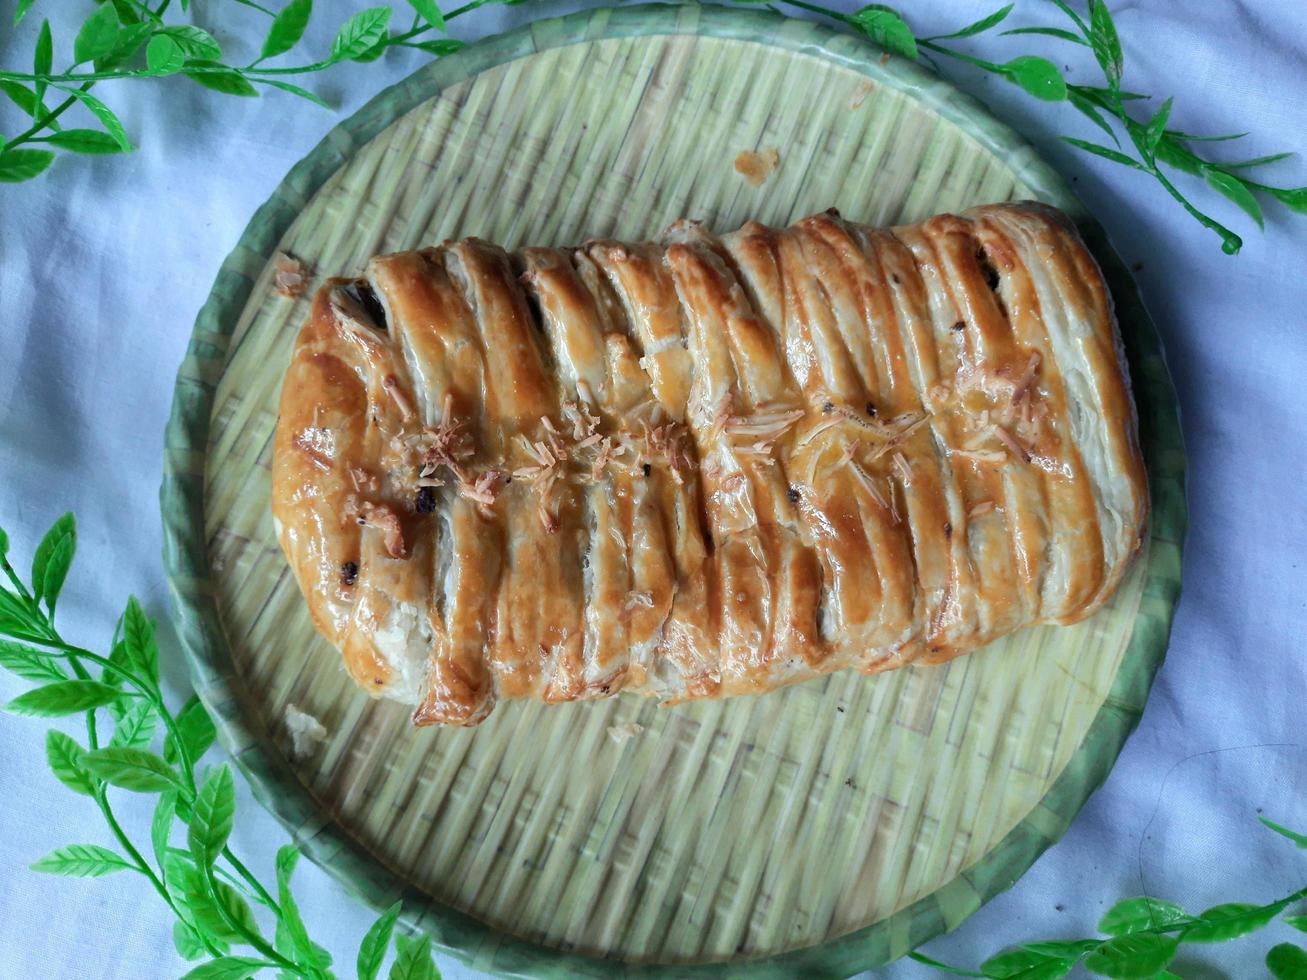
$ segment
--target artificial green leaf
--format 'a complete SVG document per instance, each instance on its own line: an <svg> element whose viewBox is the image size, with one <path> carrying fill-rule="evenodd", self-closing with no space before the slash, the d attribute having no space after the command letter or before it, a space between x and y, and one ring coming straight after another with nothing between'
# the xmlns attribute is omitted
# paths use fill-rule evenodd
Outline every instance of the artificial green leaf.
<svg viewBox="0 0 1307 980"><path fill-rule="evenodd" d="M124 151L132 150L131 144L121 123L113 112L101 101L87 92L77 88L68 88L60 86L62 90L84 104L101 123L105 129L119 144Z"/></svg>
<svg viewBox="0 0 1307 980"><path fill-rule="evenodd" d="M46 753L48 763L53 773L62 784L73 791L86 796L94 796L97 785L97 781L84 764L84 750L72 737L53 729L47 732Z"/></svg>
<svg viewBox="0 0 1307 980"><path fill-rule="evenodd" d="M984 962L980 969L985 977L997 980L1059 980L1070 972L1078 960L1078 955L1071 957L1049 956L1022 948L998 955Z"/></svg>
<svg viewBox="0 0 1307 980"><path fill-rule="evenodd" d="M352 60L359 63L369 63L375 61L381 57L389 45L389 36L383 38L370 48L360 54L355 56Z"/></svg>
<svg viewBox="0 0 1307 980"><path fill-rule="evenodd" d="M1307 834L1302 834L1291 830L1265 817L1259 816L1258 818L1261 823L1269 829L1291 841L1298 847L1302 849L1307 849Z"/></svg>
<svg viewBox="0 0 1307 980"><path fill-rule="evenodd" d="M176 791L168 791L161 795L154 812L151 825L151 843L156 860L162 869L165 865L165 857L167 853L173 824L176 814Z"/></svg>
<svg viewBox="0 0 1307 980"><path fill-rule="evenodd" d="M1055 102L1064 100L1067 95L1066 82L1056 65L1044 58L1033 56L1021 56L1002 66L1006 77L1025 91L1041 100Z"/></svg>
<svg viewBox="0 0 1307 980"><path fill-rule="evenodd" d="M397 956L388 974L389 980L438 980L438 974L431 956L431 936L423 935L419 941L400 934L396 939Z"/></svg>
<svg viewBox="0 0 1307 980"><path fill-rule="evenodd" d="M1090 31L1088 26L1082 18L1063 0L1052 0L1052 2L1070 18L1082 35L1088 37Z"/></svg>
<svg viewBox="0 0 1307 980"><path fill-rule="evenodd" d="M207 32L197 27L186 25L165 27L156 33L170 37L176 41L188 58L215 61L221 58L221 48L217 41Z"/></svg>
<svg viewBox="0 0 1307 980"><path fill-rule="evenodd" d="M445 18L435 0L407 0L411 7L429 24L443 33L447 30Z"/></svg>
<svg viewBox="0 0 1307 980"><path fill-rule="evenodd" d="M1101 944L1102 940L1070 940L1068 941L1053 941L1026 943L1022 945L1022 949L1048 956L1063 958L1076 958L1095 949Z"/></svg>
<svg viewBox="0 0 1307 980"><path fill-rule="evenodd" d="M243 943L247 941L240 931L229 925L210 895L203 873L195 866L188 853L169 849L165 856L165 872L170 889L179 897L195 926L208 936L222 942ZM236 889L216 879L214 893L218 902L231 918L252 934L257 934L258 929L249 905Z"/></svg>
<svg viewBox="0 0 1307 980"><path fill-rule="evenodd" d="M141 698L130 703L116 720L115 728L111 740L111 745L141 748L148 747L154 738L158 717L151 703Z"/></svg>
<svg viewBox="0 0 1307 980"><path fill-rule="evenodd" d="M147 67L152 73L162 76L172 75L181 70L185 63L186 56L181 47L174 38L163 34L156 34L149 42L146 53Z"/></svg>
<svg viewBox="0 0 1307 980"><path fill-rule="evenodd" d="M298 964L313 970L325 971L331 964L331 957L326 951L310 940L290 887L290 881L300 855L298 848L293 845L286 845L279 849L276 858L276 871L280 912L277 934L279 950Z"/></svg>
<svg viewBox="0 0 1307 980"><path fill-rule="evenodd" d="M5 710L14 714L35 717L62 717L105 705L123 696L121 692L110 686L99 682L87 680L67 680L46 685L29 691L19 696L5 706Z"/></svg>
<svg viewBox="0 0 1307 980"><path fill-rule="evenodd" d="M120 619L121 639L129 668L135 673L147 679L156 687L159 679L159 656L155 634L154 622L147 615L136 598L131 596Z"/></svg>
<svg viewBox="0 0 1307 980"><path fill-rule="evenodd" d="M1276 980L1307 980L1307 951L1295 944L1283 943L1275 946L1268 952L1265 961L1268 969Z"/></svg>
<svg viewBox="0 0 1307 980"><path fill-rule="evenodd" d="M213 743L216 737L216 730L210 717L197 696L193 694L176 717L175 723L188 757L193 764L199 760ZM175 765L180 763L180 756L173 738L170 732L165 742L164 758L170 763Z"/></svg>
<svg viewBox="0 0 1307 980"><path fill-rule="evenodd" d="M354 59L366 53L386 35L386 31L392 12L389 7L373 7L365 10L351 17L341 28L333 42L332 49L332 60Z"/></svg>
<svg viewBox="0 0 1307 980"><path fill-rule="evenodd" d="M193 806L188 831L188 845L197 862L202 868L211 866L225 847L232 829L235 810L235 786L229 767L224 763L211 772L201 788Z"/></svg>
<svg viewBox="0 0 1307 980"><path fill-rule="evenodd" d="M1264 192L1271 195L1291 210L1297 213L1307 214L1307 187L1299 188L1265 188Z"/></svg>
<svg viewBox="0 0 1307 980"><path fill-rule="evenodd" d="M858 28L875 43L890 52L915 61L919 54L916 40L909 27L899 13L888 7L878 4L872 4L862 8L850 17L849 22Z"/></svg>
<svg viewBox="0 0 1307 980"><path fill-rule="evenodd" d="M1100 145L1070 137L1063 137L1064 141L1078 148L1116 163L1141 170L1147 170L1142 164L1121 152Z"/></svg>
<svg viewBox="0 0 1307 980"><path fill-rule="evenodd" d="M122 148L118 141L108 134L101 131L88 129L70 129L54 133L44 139L47 144L72 152L88 155L97 155L116 154L122 152Z"/></svg>
<svg viewBox="0 0 1307 980"><path fill-rule="evenodd" d="M268 965L267 961L236 956L223 956L200 965L185 974L181 980L245 980L262 968Z"/></svg>
<svg viewBox="0 0 1307 980"><path fill-rule="evenodd" d="M1119 980L1149 980L1166 967L1174 957L1179 941L1173 937L1146 933L1117 936L1101 944L1097 950L1086 957L1082 963L1091 972Z"/></svg>
<svg viewBox="0 0 1307 980"><path fill-rule="evenodd" d="M190 926L183 922L179 921L173 925L173 938L175 947L179 955L185 960L192 961L205 957L208 953L198 933Z"/></svg>
<svg viewBox="0 0 1307 980"><path fill-rule="evenodd" d="M1201 173L1204 164L1199 158L1181 144L1168 138L1163 138L1154 149L1155 160L1173 167L1187 173L1197 175Z"/></svg>
<svg viewBox="0 0 1307 980"><path fill-rule="evenodd" d="M47 18L42 24L34 51L33 62L33 74L50 74L53 66L53 47L52 32ZM45 82L37 81L34 88L36 101L38 110L43 109L43 101L47 86Z"/></svg>
<svg viewBox="0 0 1307 980"><path fill-rule="evenodd" d="M1307 932L1307 915L1292 915L1290 916L1285 916L1282 921L1294 928L1303 932Z"/></svg>
<svg viewBox="0 0 1307 980"><path fill-rule="evenodd" d="M38 113L36 93L20 83L12 80L0 79L0 89L21 111L30 116L34 116Z"/></svg>
<svg viewBox="0 0 1307 980"><path fill-rule="evenodd" d="M75 39L74 46L74 56L77 64L89 62L106 54L114 47L118 35L119 25L117 14L111 4L104 4L97 7L82 25Z"/></svg>
<svg viewBox="0 0 1307 980"><path fill-rule="evenodd" d="M193 81L208 89L224 94L246 97L258 97L258 91L244 76L235 70L214 62L192 60L188 63L184 71ZM191 69L203 69L195 71Z"/></svg>
<svg viewBox="0 0 1307 980"><path fill-rule="evenodd" d="M155 31L153 25L148 23L137 23L127 27L120 31L112 48L105 54L95 59L94 65L97 71L110 71L120 66L135 55Z"/></svg>
<svg viewBox="0 0 1307 980"><path fill-rule="evenodd" d="M1067 94L1069 102L1079 111L1093 122L1101 129L1120 147L1120 142L1116 133L1093 104L1077 91L1069 86Z"/></svg>
<svg viewBox="0 0 1307 980"><path fill-rule="evenodd" d="M273 21L261 52L261 58L271 58L291 50L302 38L312 13L312 0L290 0Z"/></svg>
<svg viewBox="0 0 1307 980"><path fill-rule="evenodd" d="M1168 135L1175 139L1187 142L1217 142L1238 140L1249 136L1249 132L1215 135L1197 135L1169 129Z"/></svg>
<svg viewBox="0 0 1307 980"><path fill-rule="evenodd" d="M1048 36L1085 46L1089 46L1088 42L1074 33L1059 28L1045 27L1024 27L1001 32L1000 36L1021 35L1039 35Z"/></svg>
<svg viewBox="0 0 1307 980"><path fill-rule="evenodd" d="M1275 903L1263 907L1247 903L1227 903L1212 907L1195 918L1199 921L1185 930L1181 937L1182 942L1221 942L1237 938L1262 928L1274 919L1283 909L1283 905Z"/></svg>
<svg viewBox="0 0 1307 980"><path fill-rule="evenodd" d="M8 554L9 548L9 540L7 532L2 528L0 528L0 556L4 556Z"/></svg>
<svg viewBox="0 0 1307 980"><path fill-rule="evenodd" d="M1109 10L1103 0L1089 0L1090 26L1090 41L1097 60L1108 79L1111 86L1119 85L1123 72L1123 54L1119 38Z"/></svg>
<svg viewBox="0 0 1307 980"><path fill-rule="evenodd" d="M59 848L29 866L33 870L48 874L75 877L98 877L127 869L132 869L133 865L124 858L102 846L74 844Z"/></svg>
<svg viewBox="0 0 1307 980"><path fill-rule="evenodd" d="M48 606L52 609L68 573L76 543L76 525L74 515L65 512L54 524L44 536L34 553L31 578L33 593L36 599L45 599Z"/></svg>
<svg viewBox="0 0 1307 980"><path fill-rule="evenodd" d="M362 941L357 959L357 972L358 980L375 980L379 972L384 959L398 918L402 907L402 902L397 901L385 911L370 928Z"/></svg>
<svg viewBox="0 0 1307 980"><path fill-rule="evenodd" d="M40 683L66 680L67 676L50 655L42 651L8 640L0 639L0 666L25 679Z"/></svg>
<svg viewBox="0 0 1307 980"><path fill-rule="evenodd" d="M1295 156L1295 152L1280 152L1242 161L1231 163L1221 163L1221 168L1225 170L1241 170L1257 168L1281 161Z"/></svg>
<svg viewBox="0 0 1307 980"><path fill-rule="evenodd" d="M414 45L422 50L439 57L458 51L465 46L465 42L450 38L444 38L430 41L420 42Z"/></svg>
<svg viewBox="0 0 1307 980"><path fill-rule="evenodd" d="M27 12L33 4L35 0L18 0L15 12L14 21L15 27L19 24Z"/></svg>
<svg viewBox="0 0 1307 980"><path fill-rule="evenodd" d="M1015 5L1010 3L1004 7L985 17L980 19L953 33L932 37L931 40L938 40L954 38L963 38L973 36L985 32L1003 21L1008 16Z"/></svg>
<svg viewBox="0 0 1307 980"><path fill-rule="evenodd" d="M278 80L262 78L258 80L263 84L285 91L307 100L323 108L329 109L333 108L325 100L311 92L293 84Z"/></svg>
<svg viewBox="0 0 1307 980"><path fill-rule="evenodd" d="M1264 220L1261 208L1251 191L1238 177L1210 167L1203 172L1208 185L1230 200L1253 219L1259 226L1264 228Z"/></svg>
<svg viewBox="0 0 1307 980"><path fill-rule="evenodd" d="M1150 153L1155 151L1165 132L1166 126L1170 116L1173 105L1173 98L1168 98L1159 108L1147 125L1144 132L1144 143Z"/></svg>
<svg viewBox="0 0 1307 980"><path fill-rule="evenodd" d="M1165 927L1188 918L1188 914L1179 906L1169 902L1148 897L1138 897L1123 900L1117 903L1103 916L1098 925L1098 930L1109 936L1125 935L1145 930Z"/></svg>
<svg viewBox="0 0 1307 980"><path fill-rule="evenodd" d="M181 778L164 760L155 754L142 749L119 746L115 746L85 753L84 760L87 767L94 775L117 787L138 792L163 792L170 789L183 787Z"/></svg>

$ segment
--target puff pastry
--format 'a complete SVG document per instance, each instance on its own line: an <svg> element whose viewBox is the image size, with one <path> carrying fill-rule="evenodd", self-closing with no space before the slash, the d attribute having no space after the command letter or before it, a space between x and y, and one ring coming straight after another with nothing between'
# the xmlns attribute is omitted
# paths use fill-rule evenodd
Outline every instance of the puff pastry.
<svg viewBox="0 0 1307 980"><path fill-rule="evenodd" d="M361 280L329 279L315 295L285 379L275 445L272 506L280 541L320 632L341 650L347 670L365 690L415 705L415 724L478 724L500 699L581 700L633 690L668 702L761 692L847 667L869 673L957 656L1025 625L1081 620L1109 598L1141 543L1148 494L1110 298L1099 270L1066 217L1041 204L993 205L892 229L865 228L829 210L780 231L754 223L718 238L696 222L678 222L656 243L590 242L577 249L524 248L512 253L473 238L371 259Z"/></svg>

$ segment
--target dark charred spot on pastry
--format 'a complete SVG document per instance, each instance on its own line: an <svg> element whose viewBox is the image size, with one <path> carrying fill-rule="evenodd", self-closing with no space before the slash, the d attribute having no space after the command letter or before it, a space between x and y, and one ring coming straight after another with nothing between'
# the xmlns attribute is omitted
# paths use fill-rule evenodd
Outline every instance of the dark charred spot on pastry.
<svg viewBox="0 0 1307 980"><path fill-rule="evenodd" d="M340 573L340 579L342 586L351 587L356 583L359 570L358 562L352 561L346 561L342 563Z"/></svg>
<svg viewBox="0 0 1307 980"><path fill-rule="evenodd" d="M382 304L369 284L361 279L343 287L343 292L360 305L367 314L373 325L377 330L384 332L388 329L385 310Z"/></svg>
<svg viewBox="0 0 1307 980"><path fill-rule="evenodd" d="M955 332L961 332L965 330L966 326L965 321L959 320L952 325L951 330Z"/></svg>
<svg viewBox="0 0 1307 980"><path fill-rule="evenodd" d="M951 522L946 522L943 527L945 538L951 538L952 533L953 529Z"/></svg>
<svg viewBox="0 0 1307 980"><path fill-rule="evenodd" d="M652 471L652 465L647 462L642 465L642 470L645 477L651 476Z"/></svg>
<svg viewBox="0 0 1307 980"><path fill-rule="evenodd" d="M898 274L892 274L891 277L892 282L897 285L901 283L901 279Z"/></svg>
<svg viewBox="0 0 1307 980"><path fill-rule="evenodd" d="M416 512L420 514L431 514L436 508L436 496L435 489L429 486L425 486L418 489L414 504Z"/></svg>
<svg viewBox="0 0 1307 980"><path fill-rule="evenodd" d="M990 259L984 248L979 248L976 253L976 258L987 285L993 291L997 292L1000 282L999 271Z"/></svg>
<svg viewBox="0 0 1307 980"><path fill-rule="evenodd" d="M505 484L507 485L513 483L513 478L511 474L507 474L505 478Z"/></svg>
<svg viewBox="0 0 1307 980"><path fill-rule="evenodd" d="M827 401L823 406L822 410L824 414L829 414L833 411L835 407L833 402Z"/></svg>
<svg viewBox="0 0 1307 980"><path fill-rule="evenodd" d="M798 489L790 485L787 490L787 497L791 503L796 504L800 501L800 493Z"/></svg>
<svg viewBox="0 0 1307 980"><path fill-rule="evenodd" d="M877 409L874 403L870 401L866 403L865 409L869 417L873 418L877 418Z"/></svg>

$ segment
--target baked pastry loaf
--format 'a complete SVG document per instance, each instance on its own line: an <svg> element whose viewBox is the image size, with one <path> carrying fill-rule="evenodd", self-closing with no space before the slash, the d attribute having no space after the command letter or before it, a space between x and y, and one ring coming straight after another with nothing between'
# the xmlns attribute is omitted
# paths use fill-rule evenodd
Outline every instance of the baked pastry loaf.
<svg viewBox="0 0 1307 980"><path fill-rule="evenodd" d="M368 691L415 705L415 724L477 724L499 699L581 700L633 690L668 702L758 692L848 667L868 673L954 657L1028 624L1078 621L1108 599L1140 544L1148 495L1109 294L1097 266L1064 216L1044 205L994 205L885 231L850 223L831 210L779 231L753 223L719 238L695 222L675 223L656 244L592 241L576 249L525 248L512 253L473 238L370 260L362 280L331 279L317 292L285 378L274 456L273 510L279 538L321 633L341 650L347 670Z"/></svg>

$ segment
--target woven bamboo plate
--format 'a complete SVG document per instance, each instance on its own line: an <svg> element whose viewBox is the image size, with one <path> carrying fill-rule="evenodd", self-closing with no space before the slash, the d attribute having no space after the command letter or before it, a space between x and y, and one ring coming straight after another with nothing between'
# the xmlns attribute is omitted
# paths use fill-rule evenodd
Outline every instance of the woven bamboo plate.
<svg viewBox="0 0 1307 980"><path fill-rule="evenodd" d="M758 11L663 6L599 10L536 23L436 62L384 93L330 133L259 211L219 273L178 376L162 497L175 616L197 689L257 794L313 858L374 906L404 894L410 923L477 968L518 975L844 974L886 962L961 920L1019 877L1105 777L1138 715L1163 654L1179 585L1184 461L1173 393L1155 333L1114 253L1056 174L975 102L921 69L823 27ZM289 301L270 289L270 256L284 248L325 275L356 272L370 255L474 233L505 245L574 243L591 236L648 237L679 216L696 216L725 231L752 217L779 224L832 205L857 221L890 224L982 202L1034 196L1075 213L1113 282L1143 424L1154 509L1151 541L1112 604L1077 627L1034 629L943 667L907 669L869 679L841 674L769 696L665 709L635 698L557 707L504 703L476 730L410 730L405 709L360 695L314 630L274 538L269 511L269 455L280 381L308 297ZM283 712L289 702L319 718L329 735L307 759L291 762ZM758 188L733 171L737 152L778 148L779 168ZM630 721L644 731L619 744L608 729Z"/></svg>

